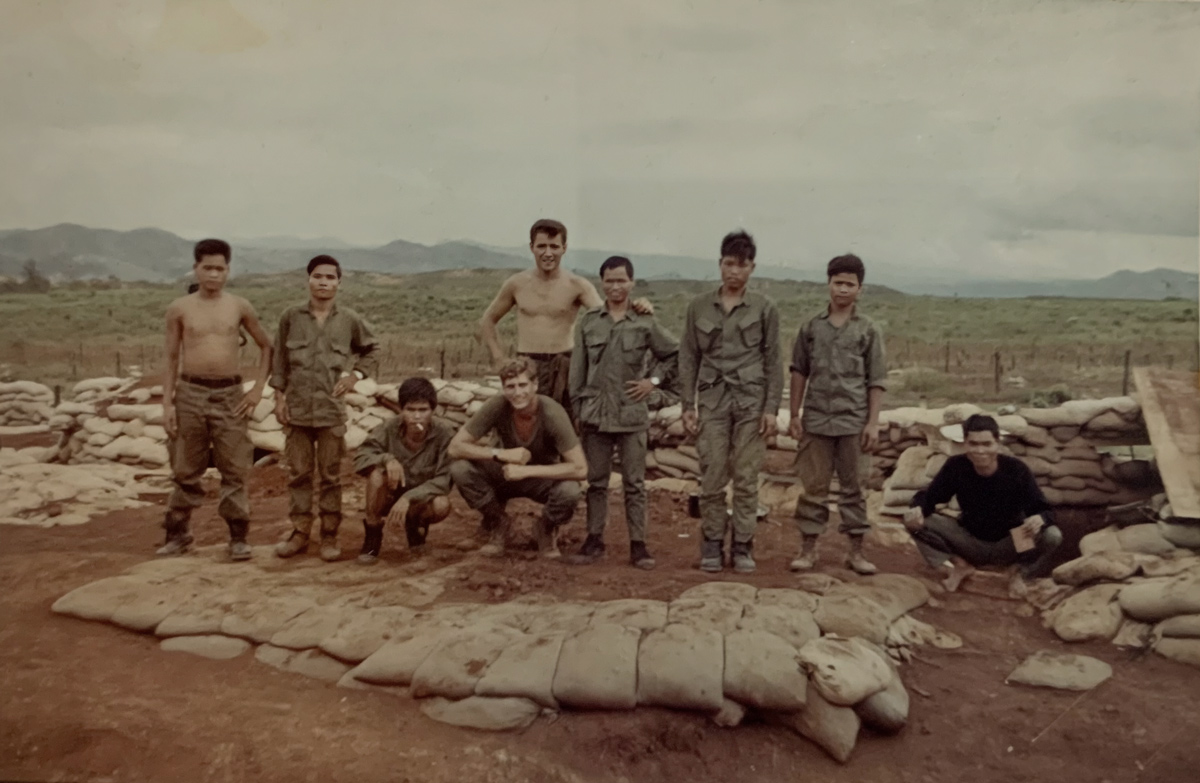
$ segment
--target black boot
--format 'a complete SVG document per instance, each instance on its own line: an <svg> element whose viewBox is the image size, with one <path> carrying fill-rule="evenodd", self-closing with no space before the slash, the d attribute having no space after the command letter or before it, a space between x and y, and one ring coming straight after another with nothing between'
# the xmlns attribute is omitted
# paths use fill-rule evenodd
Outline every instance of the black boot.
<svg viewBox="0 0 1200 783"><path fill-rule="evenodd" d="M656 564L643 541L631 541L630 546L630 561L633 566L645 570L650 570L654 568Z"/></svg>
<svg viewBox="0 0 1200 783"><path fill-rule="evenodd" d="M184 554L189 550L194 538L188 533L188 517L182 517L175 512L168 511L162 525L166 532L166 538L163 546L156 550L156 556L172 556Z"/></svg>
<svg viewBox="0 0 1200 783"><path fill-rule="evenodd" d="M567 562L574 565L583 565L595 563L605 554L606 548L603 539L600 535L592 534L588 534L579 551L575 554L568 557Z"/></svg>
<svg viewBox="0 0 1200 783"><path fill-rule="evenodd" d="M410 512L405 521L405 528L408 546L411 548L422 546L426 541L429 526L418 519Z"/></svg>
<svg viewBox="0 0 1200 783"><path fill-rule="evenodd" d="M358 563L364 565L371 565L377 562L380 554L382 543L383 529L382 525L378 526L367 525L364 521L364 540L360 554L357 559Z"/></svg>

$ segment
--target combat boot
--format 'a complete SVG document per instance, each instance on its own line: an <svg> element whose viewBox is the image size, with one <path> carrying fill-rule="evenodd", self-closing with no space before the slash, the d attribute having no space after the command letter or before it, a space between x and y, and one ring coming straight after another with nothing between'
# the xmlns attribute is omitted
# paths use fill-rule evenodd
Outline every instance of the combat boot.
<svg viewBox="0 0 1200 783"><path fill-rule="evenodd" d="M373 565L378 561L381 549L382 541L383 529L382 525L376 526L368 525L364 523L364 539L361 551L357 559L358 563L364 565Z"/></svg>
<svg viewBox="0 0 1200 783"><path fill-rule="evenodd" d="M232 561L245 561L252 558L252 549L244 539L236 539L231 541L228 548L229 556Z"/></svg>
<svg viewBox="0 0 1200 783"><path fill-rule="evenodd" d="M503 555L506 549L509 530L511 526L511 519L502 511L485 513L483 528L489 531L487 542L479 550L480 554L489 557L498 557Z"/></svg>
<svg viewBox="0 0 1200 783"><path fill-rule="evenodd" d="M752 556L752 541L740 542L735 541L732 545L731 550L731 554L733 565L735 572L744 574L753 573L756 568L756 564Z"/></svg>
<svg viewBox="0 0 1200 783"><path fill-rule="evenodd" d="M789 567L791 571L808 571L815 567L817 560L816 546L818 537L814 535L804 535L801 550L797 557L791 561Z"/></svg>
<svg viewBox="0 0 1200 783"><path fill-rule="evenodd" d="M716 540L704 539L701 546L701 558L699 566L700 570L709 573L718 573L722 571L724 564L723 541L719 539Z"/></svg>
<svg viewBox="0 0 1200 783"><path fill-rule="evenodd" d="M642 541L632 541L630 544L630 562L634 567L645 570L650 570L654 568L656 563L648 551L646 544Z"/></svg>
<svg viewBox="0 0 1200 783"><path fill-rule="evenodd" d="M845 561L845 565L856 573L863 575L870 575L875 574L878 570L876 566L866 559L863 553L863 536L858 535L850 537L850 550Z"/></svg>
<svg viewBox="0 0 1200 783"><path fill-rule="evenodd" d="M326 562L332 562L338 560L342 553L337 544L336 536L332 535L322 535L320 544L319 555L322 560Z"/></svg>
<svg viewBox="0 0 1200 783"><path fill-rule="evenodd" d="M542 558L551 559L558 559L562 556L557 545L557 528L543 514L535 523L535 536L539 553Z"/></svg>
<svg viewBox="0 0 1200 783"><path fill-rule="evenodd" d="M309 541L309 537L307 534L297 530L293 530L289 537L275 546L274 551L277 557L286 559L306 551Z"/></svg>
<svg viewBox="0 0 1200 783"><path fill-rule="evenodd" d="M595 563L604 556L606 549L605 545L601 536L593 534L588 534L578 553L569 556L566 560L573 565L583 565Z"/></svg>
<svg viewBox="0 0 1200 783"><path fill-rule="evenodd" d="M190 548L194 538L186 532L180 531L173 533L168 533L164 545L156 550L156 555L161 556L175 556L185 554Z"/></svg>

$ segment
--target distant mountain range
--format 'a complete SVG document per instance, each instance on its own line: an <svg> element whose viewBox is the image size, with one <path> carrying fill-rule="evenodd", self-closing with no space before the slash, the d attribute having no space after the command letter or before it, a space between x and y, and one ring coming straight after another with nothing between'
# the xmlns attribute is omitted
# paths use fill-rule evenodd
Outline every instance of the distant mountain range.
<svg viewBox="0 0 1200 783"><path fill-rule="evenodd" d="M193 241L156 228L119 231L62 224L36 230L14 229L0 231L0 276L20 277L27 259L36 261L40 272L55 281L114 277L127 281L171 282L180 280L191 271ZM301 268L311 256L325 252L336 256L346 269L402 274L465 268L523 268L531 262L525 248L501 248L465 241L452 241L430 246L399 240L375 248L359 247L335 238L304 239L278 236L234 240L233 272L269 274ZM1138 299L1186 298L1200 300L1200 273L1161 268L1143 272L1124 270L1093 280L994 280L964 272L906 268L873 261L866 281L912 294L995 298L1040 296ZM716 280L717 260L668 255L624 253L633 259L639 278ZM823 269L760 264L755 273L761 277L823 282ZM592 276L612 250L570 249L565 265Z"/></svg>

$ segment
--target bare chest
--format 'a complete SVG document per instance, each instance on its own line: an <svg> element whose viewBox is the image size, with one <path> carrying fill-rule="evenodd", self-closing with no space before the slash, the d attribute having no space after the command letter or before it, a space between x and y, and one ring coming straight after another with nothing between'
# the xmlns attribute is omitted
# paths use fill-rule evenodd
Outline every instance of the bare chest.
<svg viewBox="0 0 1200 783"><path fill-rule="evenodd" d="M239 310L234 302L209 303L199 303L185 310L182 315L184 340L202 340L218 338L237 338L241 319Z"/></svg>
<svg viewBox="0 0 1200 783"><path fill-rule="evenodd" d="M579 307L579 293L577 288L567 280L548 281L530 280L523 283L516 291L515 298L519 314L526 316L555 318L562 317L573 319Z"/></svg>

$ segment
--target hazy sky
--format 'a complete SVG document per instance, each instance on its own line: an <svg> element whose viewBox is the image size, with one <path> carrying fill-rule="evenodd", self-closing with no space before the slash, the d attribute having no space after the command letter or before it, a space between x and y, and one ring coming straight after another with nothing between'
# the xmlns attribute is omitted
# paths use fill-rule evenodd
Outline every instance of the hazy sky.
<svg viewBox="0 0 1200 783"><path fill-rule="evenodd" d="M119 229L158 226L186 236L334 236L360 244L464 238L503 246L521 245L532 220L547 215L567 222L573 246L715 257L722 233L741 224L757 235L762 262L814 266L849 248L877 263L963 268L1000 276L1095 276L1123 268L1197 268L1200 153L1200 3L1092 0L691 0L442 0L13 0L0 8L0 227L39 227L65 221Z"/></svg>

